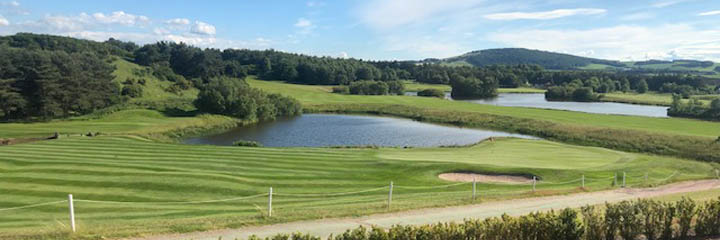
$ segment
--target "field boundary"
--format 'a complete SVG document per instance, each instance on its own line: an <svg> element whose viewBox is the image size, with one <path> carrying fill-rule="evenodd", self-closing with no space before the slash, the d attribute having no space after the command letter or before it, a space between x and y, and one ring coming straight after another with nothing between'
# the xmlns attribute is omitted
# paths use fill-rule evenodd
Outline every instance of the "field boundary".
<svg viewBox="0 0 720 240"><path fill-rule="evenodd" d="M388 186L385 186L354 191L329 193L293 193L273 192L272 186L267 193L220 199L199 200L185 201L170 201L160 202L146 201L142 202L138 201L115 201L84 199L80 198L74 199L70 193L67 200L52 201L0 209L0 212L10 212L16 210L35 208L64 203L68 203L70 226L71 231L75 231L75 214L74 203L112 204L143 205L171 205L194 204L205 204L237 201L255 199L263 197L267 197L268 199L266 211L267 217L272 217L273 209L273 197L290 197L299 198L309 202L308 199L355 195L361 195L365 193L377 192L387 190L388 196L385 203L388 210L391 210L393 197L393 189L400 189L427 190L455 187L465 185L473 186L466 191L434 192L423 192L413 193L413 195L432 194L452 194L465 193L471 200L475 201L485 195L511 195L521 193L536 193L538 187L547 186L568 185L566 184L577 183L579 189L586 190L585 185L590 182L598 182L612 180L614 188L624 188L636 186L659 185L666 183L680 174L677 170L670 175L662 178L649 178L647 174L639 176L628 176L624 171L621 175L617 173L614 176L601 178L586 178L584 174L577 179L563 182L549 182L541 181L535 176L533 176L533 181L523 185L527 185L528 190L500 191L496 190L482 191L477 189L476 185L477 181L456 183L434 186L414 186L394 185L392 181ZM643 180L631 185L626 184L630 178L635 179L640 178ZM383 201L383 199L375 199L362 200L363 204L369 201ZM288 208L283 206L278 209L289 209L294 210L301 209L304 207ZM361 201L355 201L349 203L356 203Z"/></svg>
<svg viewBox="0 0 720 240"><path fill-rule="evenodd" d="M504 214L512 216L518 216L536 212L541 212L566 208L576 208L589 205L596 205L645 198L651 198L693 192L720 189L720 180L700 180L679 182L652 188L624 188L602 191L553 196L546 196L487 202L476 204L450 207L419 209L400 212L383 213L360 217L322 219L285 223L201 232L158 235L134 238L129 238L135 240L178 240L183 239L205 240L228 239L246 239L254 235L262 238L274 236L278 234L287 234L297 232L314 236L319 236L323 239L332 234L340 234L349 229L353 229L362 226L368 227L373 226L388 228L394 225L416 225L431 224L441 222L456 222L471 219L481 219L491 217L498 217Z"/></svg>

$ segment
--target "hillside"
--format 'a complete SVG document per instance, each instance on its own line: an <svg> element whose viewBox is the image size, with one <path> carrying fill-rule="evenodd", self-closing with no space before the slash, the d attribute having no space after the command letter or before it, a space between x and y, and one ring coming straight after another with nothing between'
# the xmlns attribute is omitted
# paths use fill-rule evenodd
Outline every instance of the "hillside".
<svg viewBox="0 0 720 240"><path fill-rule="evenodd" d="M636 61L624 62L617 61L583 57L567 54L546 51L517 48L503 48L501 49L491 49L474 51L458 56L445 59L441 59L425 60L431 62L439 62L442 64L456 66L478 66L501 65L532 64L539 65L546 69L555 70L611 70L654 71L668 71L675 72L692 73L710 77L720 77L720 64L709 61L704 61L681 59L671 61L659 60Z"/></svg>
<svg viewBox="0 0 720 240"><path fill-rule="evenodd" d="M569 69L575 69L593 64L599 64L620 67L624 66L622 62L615 61L596 59L552 52L519 48L504 48L502 49L491 49L475 51L464 54L460 56L448 58L440 61L447 64L460 65L485 66L494 65L536 64L548 69L562 70Z"/></svg>

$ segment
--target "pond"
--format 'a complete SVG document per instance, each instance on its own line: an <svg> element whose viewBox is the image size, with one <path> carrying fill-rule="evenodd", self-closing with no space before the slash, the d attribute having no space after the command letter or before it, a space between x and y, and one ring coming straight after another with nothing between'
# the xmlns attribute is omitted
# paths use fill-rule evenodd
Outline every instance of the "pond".
<svg viewBox="0 0 720 240"><path fill-rule="evenodd" d="M472 144L491 137L514 137L532 139L537 139L534 137L502 132L463 128L431 124L405 119L386 117L350 115L322 114L306 114L301 116L239 127L223 133L215 135L186 139L183 143L190 144L203 144L229 146L235 141L240 140L257 141L268 147L315 147L338 146L360 146L425 147L460 145Z"/></svg>
<svg viewBox="0 0 720 240"><path fill-rule="evenodd" d="M528 93L530 94L512 93L501 93L496 98L472 100L462 100L468 102L501 106L538 108L564 110L602 114L611 114L656 117L668 117L667 112L667 107L659 106L643 105L619 103L607 102L579 102L549 101L545 100L544 94ZM405 94L411 96L415 96L418 94L413 92L409 92ZM448 92L445 97L450 100L451 98Z"/></svg>

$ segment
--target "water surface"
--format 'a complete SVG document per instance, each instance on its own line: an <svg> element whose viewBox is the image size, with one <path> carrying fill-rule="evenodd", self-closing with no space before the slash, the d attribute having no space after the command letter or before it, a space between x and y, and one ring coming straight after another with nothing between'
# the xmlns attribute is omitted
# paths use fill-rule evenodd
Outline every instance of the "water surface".
<svg viewBox="0 0 720 240"><path fill-rule="evenodd" d="M274 147L312 147L335 146L365 146L369 145L402 147L406 146L417 147L427 147L472 144L491 137L513 137L534 139L534 137L503 132L472 129L431 124L405 119L386 117L350 115L320 114L306 114L302 116L236 128L222 134L186 139L183 143L192 144L231 145L235 141L242 139L260 142L265 146Z"/></svg>

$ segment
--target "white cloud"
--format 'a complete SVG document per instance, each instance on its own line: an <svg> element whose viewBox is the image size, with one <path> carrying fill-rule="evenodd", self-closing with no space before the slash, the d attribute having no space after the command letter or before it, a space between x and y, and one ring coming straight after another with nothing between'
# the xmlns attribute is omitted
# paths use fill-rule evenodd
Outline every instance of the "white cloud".
<svg viewBox="0 0 720 240"><path fill-rule="evenodd" d="M720 15L720 10L715 10L717 11L711 11L699 13L698 16L705 16Z"/></svg>
<svg viewBox="0 0 720 240"><path fill-rule="evenodd" d="M314 1L308 1L306 4L306 6L311 7L321 7L325 5L325 3L324 2Z"/></svg>
<svg viewBox="0 0 720 240"><path fill-rule="evenodd" d="M310 20L303 18L299 18L295 24L293 25L296 27L305 28L314 26Z"/></svg>
<svg viewBox="0 0 720 240"><path fill-rule="evenodd" d="M185 18L175 18L173 19L172 19L165 21L166 24L171 25L188 25L190 24L190 20Z"/></svg>
<svg viewBox="0 0 720 240"><path fill-rule="evenodd" d="M413 55L426 57L441 58L456 56L468 51L468 49L460 44L445 38L438 38L430 36L419 36L410 34L412 35L398 35L385 37L382 42L384 42L382 46L384 51L403 53L412 53ZM396 56L399 54L391 54Z"/></svg>
<svg viewBox="0 0 720 240"><path fill-rule="evenodd" d="M214 26L204 22L199 21L195 21L195 22L192 28L191 27L191 32L193 33L205 35L212 35L216 34L216 29Z"/></svg>
<svg viewBox="0 0 720 240"><path fill-rule="evenodd" d="M102 13L95 13L92 15L95 21L105 24L120 24L130 26L137 24L144 24L149 22L149 18L145 16L135 15L126 13L122 11L114 11L110 15L106 15Z"/></svg>
<svg viewBox="0 0 720 240"><path fill-rule="evenodd" d="M154 28L153 31L154 34L158 35L162 35L169 34L170 32L170 30L163 28Z"/></svg>
<svg viewBox="0 0 720 240"><path fill-rule="evenodd" d="M299 29L299 31L297 33L301 35L306 35L311 33L316 27L310 20L303 18L299 18L295 24L294 25L295 27Z"/></svg>
<svg viewBox="0 0 720 240"><path fill-rule="evenodd" d="M657 8L662 8L667 7L678 4L686 2L692 1L694 0L660 0L662 1L657 1L651 5L654 7Z"/></svg>
<svg viewBox="0 0 720 240"><path fill-rule="evenodd" d="M588 8L578 8L576 9L558 9L550 11L536 12L516 12L500 13L490 14L483 16L487 19L494 20L544 20L560 18L572 16L577 15L595 15L602 14L608 12L604 9Z"/></svg>
<svg viewBox="0 0 720 240"><path fill-rule="evenodd" d="M9 26L10 24L9 20L4 17L0 15L0 26Z"/></svg>
<svg viewBox="0 0 720 240"><path fill-rule="evenodd" d="M369 0L362 5L358 10L358 14L362 22L373 28L383 30L416 23L422 22L433 16L437 16L446 13L452 13L457 14L457 11L463 11L474 8L485 0L456 0L450 1L428 0L396 0L392 1L376 0Z"/></svg>
<svg viewBox="0 0 720 240"><path fill-rule="evenodd" d="M338 58L342 58L344 59L349 57L348 53L346 52L340 52L337 56Z"/></svg>
<svg viewBox="0 0 720 240"><path fill-rule="evenodd" d="M633 21L650 19L655 18L655 14L648 12L637 12L639 13L635 13L623 16L620 19L624 21Z"/></svg>
<svg viewBox="0 0 720 240"><path fill-rule="evenodd" d="M3 3L3 5L5 5L15 7L19 7L20 5L20 3L16 1L11 1L9 2Z"/></svg>
<svg viewBox="0 0 720 240"><path fill-rule="evenodd" d="M593 57L620 60L633 59L638 60L648 58L657 59L686 58L695 59L720 60L720 30L700 30L685 24L674 24L655 27L629 26L625 25L587 30L568 30L564 29L542 30L522 30L490 34L488 39L513 47L520 47L578 54L592 53Z"/></svg>

